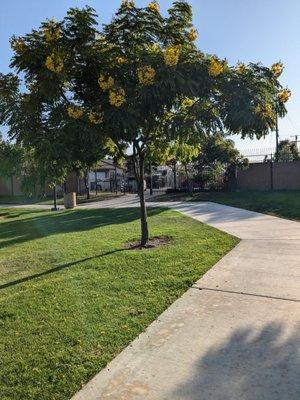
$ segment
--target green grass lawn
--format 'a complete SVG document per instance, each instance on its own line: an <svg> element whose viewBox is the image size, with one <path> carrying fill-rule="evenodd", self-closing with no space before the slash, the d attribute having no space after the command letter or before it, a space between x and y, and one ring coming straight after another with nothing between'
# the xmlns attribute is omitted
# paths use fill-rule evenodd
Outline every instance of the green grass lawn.
<svg viewBox="0 0 300 400"><path fill-rule="evenodd" d="M43 198L29 198L25 196L0 196L0 204L15 204L22 205L33 204L37 204L52 205L54 200L50 197L50 198L41 197ZM86 199L86 195L81 195L77 196L77 203L80 204L89 202L106 200L124 195L118 191L118 195L114 192L106 192L104 191L97 194L95 192L91 192L91 199ZM64 203L63 198L57 198L57 205L63 205Z"/></svg>
<svg viewBox="0 0 300 400"><path fill-rule="evenodd" d="M98 209L58 212L0 209L0 400L7 400L60 400L67 399L112 359L193 283L237 243L237 239L175 212L161 208L149 210L149 223L152 235L166 235L172 238L170 244L159 248L143 250L127 250L123 248L125 242L137 239L139 235L139 209Z"/></svg>
<svg viewBox="0 0 300 400"><path fill-rule="evenodd" d="M155 198L154 201L173 201L171 200L178 201L180 200L185 201L210 201L259 212L295 220L300 220L300 191L276 191L272 192L252 191L247 192L205 192L196 194L192 197L186 194L177 194L163 195Z"/></svg>

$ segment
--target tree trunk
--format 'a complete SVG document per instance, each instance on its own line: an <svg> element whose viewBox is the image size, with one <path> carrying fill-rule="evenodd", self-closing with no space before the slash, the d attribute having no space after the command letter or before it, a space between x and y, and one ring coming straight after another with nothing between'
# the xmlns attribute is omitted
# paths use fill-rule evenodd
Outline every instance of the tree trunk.
<svg viewBox="0 0 300 400"><path fill-rule="evenodd" d="M11 175L11 196L14 197L14 177L15 176Z"/></svg>
<svg viewBox="0 0 300 400"><path fill-rule="evenodd" d="M85 174L85 184L87 200L91 199L90 198L90 194L89 179L89 170L88 168Z"/></svg>
<svg viewBox="0 0 300 400"><path fill-rule="evenodd" d="M177 190L177 182L176 167L176 161L174 161L173 171L174 177L174 189Z"/></svg>
<svg viewBox="0 0 300 400"><path fill-rule="evenodd" d="M186 162L184 165L186 176L188 188L188 193L191 195L193 195L192 187L191 186L191 182L188 171Z"/></svg>
<svg viewBox="0 0 300 400"><path fill-rule="evenodd" d="M142 152L139 156L139 189L140 207L141 229L141 246L144 247L147 243L149 239L148 225L147 220L147 212L145 199L144 176L145 159L143 158L145 157L143 153Z"/></svg>
<svg viewBox="0 0 300 400"><path fill-rule="evenodd" d="M97 196L98 193L97 178L97 171L96 169L94 175L95 173L95 190Z"/></svg>

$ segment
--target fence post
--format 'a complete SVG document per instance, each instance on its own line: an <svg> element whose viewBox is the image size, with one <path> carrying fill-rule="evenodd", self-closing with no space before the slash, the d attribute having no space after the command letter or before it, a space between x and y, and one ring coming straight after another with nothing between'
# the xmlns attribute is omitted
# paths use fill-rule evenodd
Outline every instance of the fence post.
<svg viewBox="0 0 300 400"><path fill-rule="evenodd" d="M273 155L271 154L270 170L270 187L272 191L274 187L274 168L273 159Z"/></svg>

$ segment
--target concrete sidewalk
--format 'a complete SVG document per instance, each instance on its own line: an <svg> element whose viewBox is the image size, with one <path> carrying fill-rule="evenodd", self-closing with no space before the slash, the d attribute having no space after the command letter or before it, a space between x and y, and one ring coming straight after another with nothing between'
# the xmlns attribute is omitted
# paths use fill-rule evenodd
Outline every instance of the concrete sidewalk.
<svg viewBox="0 0 300 400"><path fill-rule="evenodd" d="M167 310L142 334L78 393L74 396L72 400L148 400L300 400L300 223L212 203L158 203L157 205L170 207L201 221L241 238L240 244L228 254Z"/></svg>

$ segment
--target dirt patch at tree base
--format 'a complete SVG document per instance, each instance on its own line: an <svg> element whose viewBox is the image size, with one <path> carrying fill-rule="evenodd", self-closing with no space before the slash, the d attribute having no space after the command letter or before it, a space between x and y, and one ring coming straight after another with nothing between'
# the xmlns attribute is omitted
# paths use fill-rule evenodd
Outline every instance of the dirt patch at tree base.
<svg viewBox="0 0 300 400"><path fill-rule="evenodd" d="M124 248L130 250L136 250L151 249L164 246L169 244L171 241L171 237L167 236L154 236L156 237L151 237L148 242L145 246L141 246L140 241L134 241L128 242L124 244Z"/></svg>

